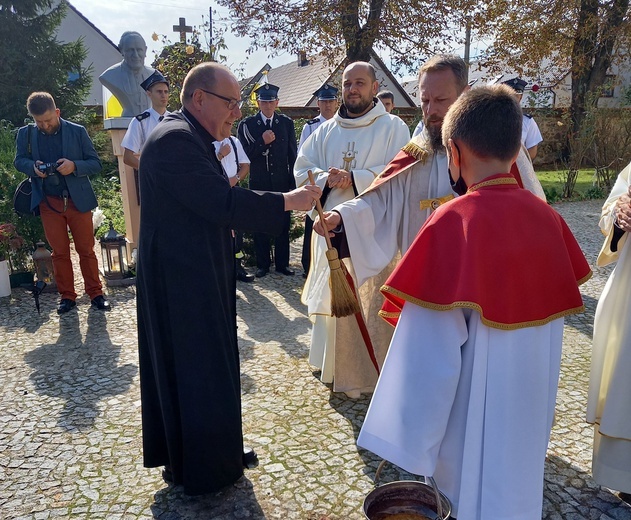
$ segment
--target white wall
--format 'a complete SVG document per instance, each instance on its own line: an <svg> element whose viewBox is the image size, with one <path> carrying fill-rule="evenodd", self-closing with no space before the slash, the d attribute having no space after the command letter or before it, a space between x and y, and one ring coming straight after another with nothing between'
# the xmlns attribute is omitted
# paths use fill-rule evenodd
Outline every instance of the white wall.
<svg viewBox="0 0 631 520"><path fill-rule="evenodd" d="M69 43L83 37L83 44L88 53L83 65L86 69L91 63L92 67L92 86L84 102L87 105L103 105L102 87L98 79L101 73L114 64L121 61L122 57L115 46L105 37L96 30L72 8L68 7L66 11L66 15L59 27L57 33L57 38L60 42Z"/></svg>

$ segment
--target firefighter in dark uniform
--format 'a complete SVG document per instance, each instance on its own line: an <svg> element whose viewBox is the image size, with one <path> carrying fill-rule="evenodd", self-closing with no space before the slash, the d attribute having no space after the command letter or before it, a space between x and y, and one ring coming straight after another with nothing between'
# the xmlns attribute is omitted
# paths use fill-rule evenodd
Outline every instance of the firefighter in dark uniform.
<svg viewBox="0 0 631 520"><path fill-rule="evenodd" d="M296 188L293 169L297 154L297 145L293 121L288 117L275 111L278 105L278 87L270 84L263 84L255 92L260 112L241 121L238 127L238 138L251 162L249 188L253 190L281 192L288 192ZM286 212L286 222L281 234L275 237L266 234L258 233L253 234L257 266L256 277L263 277L269 272L271 261L271 242L274 238L275 270L283 275L293 275L294 273L289 267L289 244L290 212Z"/></svg>

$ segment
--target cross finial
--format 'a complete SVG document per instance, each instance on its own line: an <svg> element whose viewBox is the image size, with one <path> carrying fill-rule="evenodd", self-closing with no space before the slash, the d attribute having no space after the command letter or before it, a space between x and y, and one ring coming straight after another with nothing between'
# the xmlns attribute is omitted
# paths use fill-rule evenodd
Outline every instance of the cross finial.
<svg viewBox="0 0 631 520"><path fill-rule="evenodd" d="M173 25L173 32L179 32L180 36L180 43L186 43L186 33L192 33L193 31L192 27L186 25L185 18L181 17L179 19L179 25Z"/></svg>

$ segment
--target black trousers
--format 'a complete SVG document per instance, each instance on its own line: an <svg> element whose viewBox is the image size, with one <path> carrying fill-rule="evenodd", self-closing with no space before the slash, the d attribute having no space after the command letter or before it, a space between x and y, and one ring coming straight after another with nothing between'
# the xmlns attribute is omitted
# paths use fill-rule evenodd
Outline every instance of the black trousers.
<svg viewBox="0 0 631 520"><path fill-rule="evenodd" d="M313 232L313 221L307 214L305 217L304 231L302 252L301 257L301 263L305 274L308 274L310 265L311 255L311 250L310 248L312 232Z"/></svg>
<svg viewBox="0 0 631 520"><path fill-rule="evenodd" d="M285 221L281 234L275 237L271 235L262 233L253 233L254 246L256 257L257 268L262 269L269 269L271 264L271 244L272 238L274 238L275 268L278 270L283 269L289 266L289 232L291 219L289 210L285 214Z"/></svg>

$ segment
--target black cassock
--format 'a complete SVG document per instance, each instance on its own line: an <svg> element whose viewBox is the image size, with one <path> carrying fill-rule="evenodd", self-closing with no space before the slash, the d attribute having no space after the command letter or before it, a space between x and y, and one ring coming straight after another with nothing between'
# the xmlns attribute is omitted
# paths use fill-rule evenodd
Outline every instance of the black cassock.
<svg viewBox="0 0 631 520"><path fill-rule="evenodd" d="M259 194L237 187L231 188L214 153L213 138L187 111L172 113L152 132L143 148L139 174L142 197L137 278L137 301L144 463L146 467L171 465L175 484L182 484L186 494L199 494L217 490L236 481L243 473L242 458L243 446L240 390L240 375L236 325L236 286L231 229L247 231L280 230L285 217L283 196L275 193Z"/></svg>

